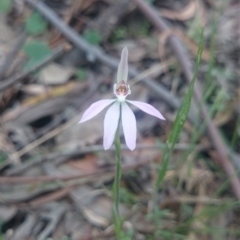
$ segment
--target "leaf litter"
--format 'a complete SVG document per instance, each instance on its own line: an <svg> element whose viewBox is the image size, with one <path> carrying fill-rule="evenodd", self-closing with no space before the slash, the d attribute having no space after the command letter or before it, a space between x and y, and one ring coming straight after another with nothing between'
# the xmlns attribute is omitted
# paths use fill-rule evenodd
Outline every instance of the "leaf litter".
<svg viewBox="0 0 240 240"><path fill-rule="evenodd" d="M111 188L114 174L115 158L113 148L106 152L102 148L102 115L82 127L76 124L85 108L96 100L107 96L111 98L111 87L116 77L116 72L91 55L71 44L63 34L48 23L47 18L42 22L41 14L13 1L13 5L2 8L0 26L2 34L0 38L0 69L13 48L17 46L16 37L24 29L27 33L24 46L20 46L10 65L3 71L11 76L17 76L39 64L53 54L55 48L63 44L66 46L63 54L0 93L1 112L0 163L0 208L1 230L0 237L7 239L87 239L115 239L112 220L112 203ZM168 43L170 38L176 37L180 39L190 59L195 59L199 42L200 23L205 21L205 42L202 59L199 68L198 77L205 94L212 89L211 94L202 96L204 103L212 113L211 119L221 131L225 146L233 160L234 167L238 172L240 155L239 120L239 50L238 38L239 18L236 10L239 4L233 1L220 6L204 0L185 2L154 1L153 6L171 25L171 30L159 33L133 3L118 1L64 1L46 1L46 5L57 13L65 24L76 30L88 43L100 48L110 56L118 57L124 45L128 47L130 63L143 71L146 77L154 77L155 90L159 86L163 86L170 94L171 90L180 103L189 87L175 58L173 51ZM234 193L229 185L230 180L218 160L218 153L205 133L202 125L207 124L200 114L196 115L194 123L188 120L181 131L178 144L174 147L163 181L157 192L157 213L151 216L153 190L158 176L158 165L162 163L166 140L171 130L178 108L168 105L168 101L149 89L149 85L143 84L140 76L136 79L131 98L150 103L164 113L168 120L163 123L149 117L134 109L139 129L136 151L123 150L123 175L121 183L121 210L124 217L124 229L132 239L238 239L240 235L238 228L239 216L238 205ZM10 79L1 74L0 88ZM77 73L80 68L84 73L84 78L79 79ZM222 90L225 98L218 100L217 95ZM211 42L216 27L215 46ZM207 74L211 77L211 83L207 82ZM197 113L199 106L194 105ZM209 64L215 55L213 64Z"/></svg>

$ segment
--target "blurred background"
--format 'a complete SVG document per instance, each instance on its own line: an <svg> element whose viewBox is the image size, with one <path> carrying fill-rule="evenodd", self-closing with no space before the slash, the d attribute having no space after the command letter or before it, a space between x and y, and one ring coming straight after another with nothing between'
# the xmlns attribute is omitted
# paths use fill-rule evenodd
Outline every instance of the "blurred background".
<svg viewBox="0 0 240 240"><path fill-rule="evenodd" d="M114 96L112 87L116 80L116 71L123 46L129 49L129 82L132 92L128 99L150 103L162 113L167 121L161 121L133 107L137 122L137 148L132 152L125 147L125 140L121 136L123 152L122 161L123 171L120 190L121 214L124 218L124 231L127 239L143 240L147 239L222 240L240 240L240 213L239 209L240 191L240 103L240 2L236 0L91 0L0 0L0 195L0 239L25 240L67 240L116 239L112 221L112 197L111 193L114 176L115 160L114 147L105 152L102 145L104 112L86 123L77 124L83 113L93 102ZM204 30L204 47L195 85L190 112L168 164L168 170L158 189L157 200L158 211L152 215L152 201L154 188L162 161L162 153L183 98L187 92L192 78L203 26Z"/></svg>

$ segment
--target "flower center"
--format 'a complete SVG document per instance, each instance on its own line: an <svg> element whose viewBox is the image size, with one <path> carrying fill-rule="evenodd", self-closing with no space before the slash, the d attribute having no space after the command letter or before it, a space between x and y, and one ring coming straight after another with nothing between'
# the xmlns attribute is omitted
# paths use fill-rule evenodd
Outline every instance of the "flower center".
<svg viewBox="0 0 240 240"><path fill-rule="evenodd" d="M120 83L116 84L114 84L114 93L117 97L120 102L124 102L126 97L127 97L127 94L128 96L131 92L129 85L126 84L124 80L123 79Z"/></svg>
<svg viewBox="0 0 240 240"><path fill-rule="evenodd" d="M128 89L124 81L121 81L119 85L116 90L116 95L122 95L126 96L128 93Z"/></svg>

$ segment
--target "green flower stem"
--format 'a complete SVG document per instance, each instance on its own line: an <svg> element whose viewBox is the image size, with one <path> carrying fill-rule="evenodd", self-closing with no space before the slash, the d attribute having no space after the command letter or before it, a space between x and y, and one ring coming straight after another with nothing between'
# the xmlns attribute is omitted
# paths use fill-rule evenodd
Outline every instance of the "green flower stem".
<svg viewBox="0 0 240 240"><path fill-rule="evenodd" d="M115 206L117 214L119 214L119 193L120 189L121 171L122 171L121 166L121 146L119 132L119 126L118 128L115 135L115 140L116 158L116 163L115 180L114 184L115 186L115 190L116 190L114 195L115 201Z"/></svg>
<svg viewBox="0 0 240 240"><path fill-rule="evenodd" d="M113 186L113 196L114 200L113 213L114 225L117 238L118 239L122 239L122 222L123 222L119 212L119 207L120 197L119 199L120 191L120 183L122 171L121 162L121 145L119 131L119 124L118 122L118 127L116 131L115 137L115 141L116 159L116 165L115 178Z"/></svg>

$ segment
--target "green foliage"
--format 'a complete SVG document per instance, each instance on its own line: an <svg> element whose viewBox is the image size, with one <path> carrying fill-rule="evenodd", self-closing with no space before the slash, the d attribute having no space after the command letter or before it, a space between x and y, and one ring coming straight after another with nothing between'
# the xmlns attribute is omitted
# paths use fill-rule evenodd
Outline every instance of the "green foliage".
<svg viewBox="0 0 240 240"><path fill-rule="evenodd" d="M122 230L121 237L119 238L116 239L123 240L130 240L134 239L134 229L129 228L131 229L127 229L123 231Z"/></svg>
<svg viewBox="0 0 240 240"><path fill-rule="evenodd" d="M24 67L24 70L28 70L32 68L48 57L53 52L49 48L45 42L41 42L35 41L36 42L31 42L26 44L23 49L25 53L28 57L29 58L28 61Z"/></svg>
<svg viewBox="0 0 240 240"><path fill-rule="evenodd" d="M102 42L102 38L101 35L97 32L92 30L90 30L86 31L83 35L84 39L88 42L93 45L97 45L100 44L101 40Z"/></svg>
<svg viewBox="0 0 240 240"><path fill-rule="evenodd" d="M127 30L125 26L121 26L121 27L116 28L113 33L111 38L111 42L117 42L117 41L125 39L127 35Z"/></svg>
<svg viewBox="0 0 240 240"><path fill-rule="evenodd" d="M178 230L180 229L175 229L174 231L170 231L162 229L156 229L158 230L154 231L153 236L149 236L148 240L149 239L163 239L167 240L178 239L184 239L187 237L184 235ZM168 209L164 209L164 210L157 208L155 208L154 213L152 213L148 214L147 218L150 220L152 220L156 225L157 226L161 226L162 220L168 216L170 212Z"/></svg>
<svg viewBox="0 0 240 240"><path fill-rule="evenodd" d="M119 124L118 122L118 127L115 134L115 142L116 160L116 164L115 177L112 190L114 202L113 207L113 219L115 231L118 240L119 239L123 239L123 230L122 232L123 219L120 215L119 211L120 193L120 184L122 172L121 159L121 144L119 132Z"/></svg>
<svg viewBox="0 0 240 240"><path fill-rule="evenodd" d="M5 153L1 152L0 153L0 165L6 161L7 157L7 155Z"/></svg>
<svg viewBox="0 0 240 240"><path fill-rule="evenodd" d="M154 213L150 212L147 216L148 221L149 220L153 220L157 225L161 225L162 219L164 219L168 214L169 216L169 210L167 209L161 210L163 209L156 208L154 211Z"/></svg>
<svg viewBox="0 0 240 240"><path fill-rule="evenodd" d="M197 43L199 43L199 36L201 33L202 29L201 24L201 20L197 17L192 21L191 20L190 25L187 35Z"/></svg>
<svg viewBox="0 0 240 240"><path fill-rule="evenodd" d="M214 66L211 70L211 77L214 77L220 80L221 81L222 79L222 81L227 79L231 81L232 80L237 77L237 75L234 71L234 70L227 68L216 66Z"/></svg>
<svg viewBox="0 0 240 240"><path fill-rule="evenodd" d="M177 142L180 134L183 129L186 120L190 109L191 101L193 93L194 85L197 75L203 49L203 45L204 41L203 36L203 30L202 28L201 38L198 51L196 63L193 77L188 90L184 98L181 106L178 111L176 118L173 124L172 128L168 137L166 147L163 152L163 155L161 163L158 174L157 180L155 184L155 188L153 198L153 219L157 225L157 226L162 222L159 222L158 212L160 211L161 212L157 206L157 195L158 189L164 178L168 168L170 158L175 145ZM167 236L165 236L165 239L167 239ZM169 237L171 240L171 235Z"/></svg>
<svg viewBox="0 0 240 240"><path fill-rule="evenodd" d="M12 6L12 0L0 0L0 13L7 13L11 10Z"/></svg>
<svg viewBox="0 0 240 240"><path fill-rule="evenodd" d="M141 37L148 36L149 34L151 25L150 22L145 19L143 21L139 22L138 22L134 25L130 26L129 33L135 37Z"/></svg>
<svg viewBox="0 0 240 240"><path fill-rule="evenodd" d="M148 4L152 4L156 1L154 0L147 0L146 2L150 3Z"/></svg>
<svg viewBox="0 0 240 240"><path fill-rule="evenodd" d="M66 236L63 237L57 240L70 240L70 238Z"/></svg>
<svg viewBox="0 0 240 240"><path fill-rule="evenodd" d="M154 235L154 239L158 239L171 240L173 239L182 240L186 239L186 236L184 235L182 235L173 231L161 230L163 229L155 231Z"/></svg>
<svg viewBox="0 0 240 240"><path fill-rule="evenodd" d="M6 161L8 157L7 156L4 152L0 152L0 167L5 165L5 161ZM1 216L0 218L0 227L1 225Z"/></svg>
<svg viewBox="0 0 240 240"><path fill-rule="evenodd" d="M180 234L180 232L178 232L178 229L173 230L175 231L170 231L162 229L158 229L154 232L153 236L148 236L148 239L163 239L167 240L178 239L184 239L187 237L184 235ZM154 213L150 213L147 215L147 219L151 220L158 226L160 226L162 222L162 220L166 218L169 214L171 212L167 209L162 209L156 208L154 211Z"/></svg>
<svg viewBox="0 0 240 240"><path fill-rule="evenodd" d="M198 68L200 63L203 47L203 31L202 29L201 38L198 51L196 64L195 66L194 75L189 87L189 88L184 98L181 106L178 112L167 140L167 147L163 154L162 163L162 167L159 173L158 178L156 184L156 189L157 189L164 178L164 177L166 173L170 157L174 147L176 143L183 128L189 112L193 93L194 85L197 76Z"/></svg>
<svg viewBox="0 0 240 240"><path fill-rule="evenodd" d="M85 69L80 69L80 68L76 70L76 75L78 80L83 81L81 80L86 80L87 76L87 73Z"/></svg>
<svg viewBox="0 0 240 240"><path fill-rule="evenodd" d="M204 207L201 212L184 222L179 225L175 231L180 232L186 232L186 230L190 228L191 232L204 233L208 233L214 236L219 233L220 231L225 233L229 232L229 230L225 228L219 229L217 230L216 228L206 225L206 219L210 220L214 220L215 219L221 214L222 214L227 211L239 208L239 202L233 201L228 200L228 201L218 204ZM195 221L200 222L202 222L202 227L198 229L191 228L192 224L194 224ZM216 230L219 232L217 234ZM238 234L240 233L236 233L234 234Z"/></svg>
<svg viewBox="0 0 240 240"><path fill-rule="evenodd" d="M47 28L47 23L43 18L38 12L33 12L28 18L25 25L25 28L28 33L35 36L39 35L45 32Z"/></svg>
<svg viewBox="0 0 240 240"><path fill-rule="evenodd" d="M131 205L136 203L137 202L135 196L129 191L125 188L120 188L120 201L123 203Z"/></svg>
<svg viewBox="0 0 240 240"><path fill-rule="evenodd" d="M141 26L138 30L137 35L140 36L148 36L150 29L151 25L149 21L145 20L144 20L143 24Z"/></svg>
<svg viewBox="0 0 240 240"><path fill-rule="evenodd" d="M2 232L2 227L3 223L0 215L0 239L0 240L4 240L4 236L1 232Z"/></svg>

